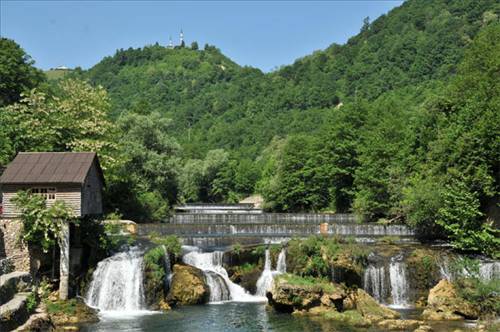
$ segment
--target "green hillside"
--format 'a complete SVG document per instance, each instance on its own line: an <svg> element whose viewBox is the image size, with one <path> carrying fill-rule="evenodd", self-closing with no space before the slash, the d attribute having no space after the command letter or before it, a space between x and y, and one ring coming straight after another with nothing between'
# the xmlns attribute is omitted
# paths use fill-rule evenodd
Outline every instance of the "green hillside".
<svg viewBox="0 0 500 332"><path fill-rule="evenodd" d="M202 201L206 202L235 201L254 193L263 194L268 210L280 212L309 211L355 212L366 222L404 222L417 229L422 238L446 238L458 249L496 256L500 251L499 225L500 221L500 79L500 5L494 0L433 1L411 0L370 23L366 20L360 32L343 45L334 45L298 60L294 64L266 74L257 69L239 66L212 45L168 48L156 44L137 49L119 50L87 71L76 70L62 80L51 81L46 93L33 92L19 104L19 92L1 97L9 105L1 111L0 150L0 163L9 160L19 150L97 150L103 161L107 183L105 195L108 211L116 211L139 222L165 220L173 203ZM31 63L23 63L23 71L29 72ZM23 55L18 45L10 45L17 53Z"/></svg>
<svg viewBox="0 0 500 332"><path fill-rule="evenodd" d="M470 1L409 1L373 22L362 27L361 32L343 45L333 45L324 51L319 51L273 73L265 74L256 69L238 66L212 46L202 51L180 48L171 50L157 45L137 49L119 50L114 56L106 58L87 72L87 76L94 83L103 85L110 93L115 114L127 111L150 112L155 110L172 119L176 136L189 152L200 155L212 148L225 148L255 158L275 135L317 130L327 111L318 111L350 100L354 97L372 99L388 91L434 80L447 80L453 75L466 47L489 18L500 10L496 1Z"/></svg>

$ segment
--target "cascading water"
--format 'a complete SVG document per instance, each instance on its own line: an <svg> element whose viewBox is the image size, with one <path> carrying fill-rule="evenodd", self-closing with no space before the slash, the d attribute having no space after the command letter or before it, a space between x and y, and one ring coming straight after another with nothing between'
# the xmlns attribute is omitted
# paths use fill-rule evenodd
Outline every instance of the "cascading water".
<svg viewBox="0 0 500 332"><path fill-rule="evenodd" d="M407 281L407 275L406 264L400 260L403 258L399 255L398 256L392 257L389 268L390 281L391 289L392 305L395 307L405 307L409 306L409 285Z"/></svg>
<svg viewBox="0 0 500 332"><path fill-rule="evenodd" d="M370 263L364 272L363 281L363 288L380 303L399 308L410 307L410 286L408 282L407 267L404 261L404 255L401 251L399 254L388 259L380 256L374 255L369 256Z"/></svg>
<svg viewBox="0 0 500 332"><path fill-rule="evenodd" d="M364 285L364 290L370 294L380 303L385 303L388 296L388 290L386 278L386 267L382 266L369 265L367 269L365 270L363 283Z"/></svg>
<svg viewBox="0 0 500 332"><path fill-rule="evenodd" d="M267 291L271 289L273 284L274 276L278 274L286 273L286 251L284 247L280 253L278 257L276 270L272 271L271 262L269 249L266 249L265 254L265 260L264 269L256 284L257 288L256 295L261 297L265 297Z"/></svg>
<svg viewBox="0 0 500 332"><path fill-rule="evenodd" d="M86 302L89 306L98 308L103 311L111 311L130 312L142 310L144 302L143 281L143 252L136 248L133 248L128 251L118 253L98 263L97 267L93 274L92 281L86 295Z"/></svg>
<svg viewBox="0 0 500 332"><path fill-rule="evenodd" d="M446 279L452 281L455 279L460 277L475 276L479 278L484 281L487 281L500 278L500 261L479 261L479 271L468 271L465 267L459 268L460 264L453 263L453 259L445 255L440 260L438 263L441 278ZM464 259L459 256L454 258L454 261ZM457 265L453 269L453 264Z"/></svg>
<svg viewBox="0 0 500 332"><path fill-rule="evenodd" d="M224 267L222 265L223 252L219 251L209 252L202 252L198 249L186 253L183 257L183 262L198 268L204 272L205 278L210 290L210 302L218 302L231 300L238 302L260 302L264 299L252 295L246 292L244 288L234 283L229 279L228 274Z"/></svg>
<svg viewBox="0 0 500 332"><path fill-rule="evenodd" d="M162 247L164 251L164 255L163 262L165 274L164 282L165 290L169 290L172 277L171 264L170 260L170 256L165 246L163 244Z"/></svg>
<svg viewBox="0 0 500 332"><path fill-rule="evenodd" d="M278 257L276 270L280 273L286 273L286 249L284 248L283 247Z"/></svg>
<svg viewBox="0 0 500 332"><path fill-rule="evenodd" d="M481 262L479 268L479 275L482 280L488 280L499 279L500 277L500 262L496 261L497 262Z"/></svg>

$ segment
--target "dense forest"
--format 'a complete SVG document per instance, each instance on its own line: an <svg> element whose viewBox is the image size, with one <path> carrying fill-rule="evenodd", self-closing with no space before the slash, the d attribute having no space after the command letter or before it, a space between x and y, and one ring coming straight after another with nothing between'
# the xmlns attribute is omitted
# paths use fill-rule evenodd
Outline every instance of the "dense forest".
<svg viewBox="0 0 500 332"><path fill-rule="evenodd" d="M0 164L6 164L19 151L98 150L105 170L107 208L138 221L164 221L172 206L180 202L233 202L254 193L262 194L270 211L323 211L354 212L367 222L405 222L419 230L423 239L448 238L457 249L498 255L500 244L498 225L500 218L500 5L495 0L435 1L410 0L372 22L365 18L359 33L342 45L334 44L270 73L236 64L214 46L181 45L172 49L156 44L137 49L119 50L88 70L76 69L62 79L49 80L33 65L33 61L14 41L3 38L0 43Z"/></svg>

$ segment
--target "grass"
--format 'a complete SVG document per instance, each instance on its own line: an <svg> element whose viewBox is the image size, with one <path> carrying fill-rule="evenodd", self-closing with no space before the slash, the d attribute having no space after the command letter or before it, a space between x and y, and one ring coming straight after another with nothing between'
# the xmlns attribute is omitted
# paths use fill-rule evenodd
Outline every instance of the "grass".
<svg viewBox="0 0 500 332"><path fill-rule="evenodd" d="M240 273L243 274L248 273L252 271L256 268L256 266L255 264L247 263L242 264L244 265L237 266L236 270Z"/></svg>
<svg viewBox="0 0 500 332"><path fill-rule="evenodd" d="M47 310L48 314L55 314L64 313L65 315L72 316L76 314L77 306L77 300L75 299L69 299L71 300L63 301L55 301L55 302L47 300L45 303Z"/></svg>
<svg viewBox="0 0 500 332"><path fill-rule="evenodd" d="M293 285L313 288L320 289L326 292L332 292L335 290L335 286L327 280L322 278L316 278L307 276L303 277L291 274L283 274L283 275L276 276L277 280L282 280L289 284Z"/></svg>

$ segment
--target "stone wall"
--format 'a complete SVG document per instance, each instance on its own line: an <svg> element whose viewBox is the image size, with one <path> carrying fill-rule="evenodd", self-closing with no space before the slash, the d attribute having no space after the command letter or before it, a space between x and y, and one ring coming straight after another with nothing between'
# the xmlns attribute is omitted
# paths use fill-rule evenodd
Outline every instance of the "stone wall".
<svg viewBox="0 0 500 332"><path fill-rule="evenodd" d="M21 228L21 221L14 219L0 219L0 259L3 259L7 258L10 264L12 264L16 271L30 271L30 255L27 247L21 244L19 240L19 236Z"/></svg>

